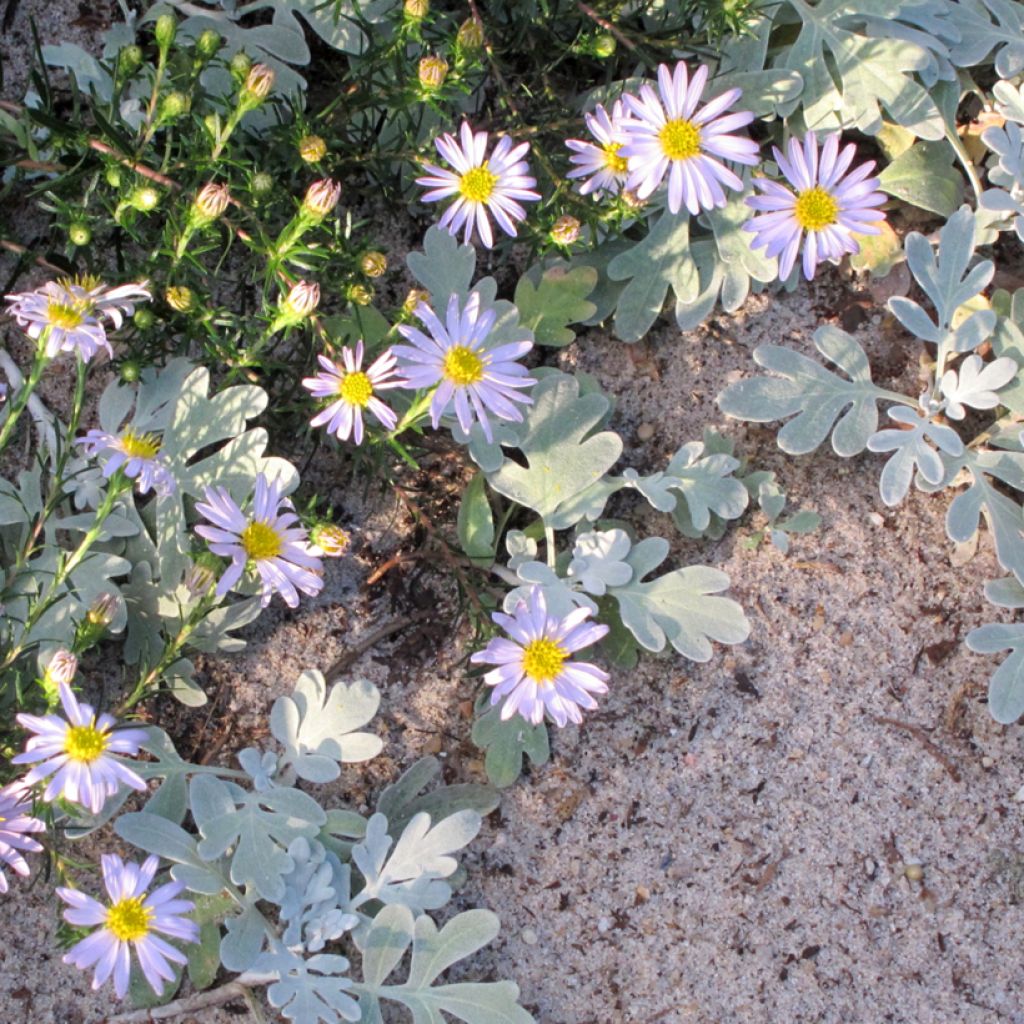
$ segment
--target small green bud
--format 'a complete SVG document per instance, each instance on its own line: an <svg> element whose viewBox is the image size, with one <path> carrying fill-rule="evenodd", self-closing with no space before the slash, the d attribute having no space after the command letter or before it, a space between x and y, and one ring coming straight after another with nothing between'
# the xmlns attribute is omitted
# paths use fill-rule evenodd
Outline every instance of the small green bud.
<svg viewBox="0 0 1024 1024"><path fill-rule="evenodd" d="M457 33L456 43L464 52L472 54L482 50L484 43L484 36L482 23L477 19L471 17L463 22Z"/></svg>
<svg viewBox="0 0 1024 1024"><path fill-rule="evenodd" d="M196 48L197 56L204 60L209 60L217 54L222 44L221 36L215 30L209 29L201 33L196 42Z"/></svg>
<svg viewBox="0 0 1024 1024"><path fill-rule="evenodd" d="M221 117L216 113L210 113L205 116L203 120L203 124L210 137L215 140L219 138L222 126Z"/></svg>
<svg viewBox="0 0 1024 1024"><path fill-rule="evenodd" d="M72 244L79 247L88 245L92 238L92 234L90 226L84 222L73 222L68 229L68 238Z"/></svg>
<svg viewBox="0 0 1024 1024"><path fill-rule="evenodd" d="M122 173L121 168L115 165L110 165L105 170L104 175L106 182L113 188L120 188L122 181Z"/></svg>
<svg viewBox="0 0 1024 1024"><path fill-rule="evenodd" d="M609 33L604 33L597 36L593 41L593 52L595 56L604 59L611 57L615 52L617 43L613 35Z"/></svg>
<svg viewBox="0 0 1024 1024"><path fill-rule="evenodd" d="M360 264L360 268L365 275L371 278L379 278L386 272L388 264L386 256L382 253L378 251L372 251L363 255Z"/></svg>
<svg viewBox="0 0 1024 1024"><path fill-rule="evenodd" d="M126 76L130 76L142 64L143 58L143 53L141 49L138 45L129 45L124 47L119 51L117 59L117 69L119 74Z"/></svg>
<svg viewBox="0 0 1024 1024"><path fill-rule="evenodd" d="M133 322L138 329L143 330L147 330L153 325L155 318L151 310L147 307L142 307L137 309L133 316Z"/></svg>
<svg viewBox="0 0 1024 1024"><path fill-rule="evenodd" d="M189 98L183 93L175 91L167 94L160 100L158 111L158 121L167 122L175 120L188 111L190 104Z"/></svg>
<svg viewBox="0 0 1024 1024"><path fill-rule="evenodd" d="M238 51L231 59L229 66L231 74L237 81L241 82L245 80L252 66L252 59L242 51Z"/></svg>
<svg viewBox="0 0 1024 1024"><path fill-rule="evenodd" d="M155 209L159 205L160 199L160 194L156 189L149 186L142 186L133 190L129 196L127 201L129 205L140 212L149 212Z"/></svg>
<svg viewBox="0 0 1024 1024"><path fill-rule="evenodd" d="M154 35L158 46L163 50L167 50L172 44L175 38L177 29L177 24L176 19L173 14L168 13L162 15L157 19L154 30Z"/></svg>
<svg viewBox="0 0 1024 1024"><path fill-rule="evenodd" d="M133 383L139 380L141 373L141 367L138 362L131 360L127 360L121 364L120 371L120 375L122 380L127 383ZM150 322L152 322L152 314L150 314ZM134 319L138 320L138 313Z"/></svg>
<svg viewBox="0 0 1024 1024"><path fill-rule="evenodd" d="M268 193L273 189L274 181L273 177L267 172L257 172L252 178L250 187L253 194L258 195L264 195Z"/></svg>

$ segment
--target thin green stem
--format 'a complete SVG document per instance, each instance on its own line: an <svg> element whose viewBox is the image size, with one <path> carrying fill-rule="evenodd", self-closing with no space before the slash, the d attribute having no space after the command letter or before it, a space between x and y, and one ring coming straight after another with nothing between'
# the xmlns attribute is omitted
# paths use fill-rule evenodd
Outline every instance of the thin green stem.
<svg viewBox="0 0 1024 1024"><path fill-rule="evenodd" d="M10 405L8 414L0 430L0 454L5 450L17 424L51 359L46 353L46 340L50 330L46 328L40 337L32 368L28 377L23 383Z"/></svg>

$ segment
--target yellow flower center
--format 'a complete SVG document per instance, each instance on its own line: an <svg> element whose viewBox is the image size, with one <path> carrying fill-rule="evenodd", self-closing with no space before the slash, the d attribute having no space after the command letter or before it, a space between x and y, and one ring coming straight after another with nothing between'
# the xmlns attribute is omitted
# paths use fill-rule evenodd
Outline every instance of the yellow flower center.
<svg viewBox="0 0 1024 1024"><path fill-rule="evenodd" d="M693 158L699 154L701 141L700 128L689 121L684 119L669 120L660 131L658 137L665 155L668 159L677 161Z"/></svg>
<svg viewBox="0 0 1024 1024"><path fill-rule="evenodd" d="M273 558L279 555L283 548L283 543L278 533L267 523L256 520L248 525L243 531L240 538L242 546L249 558L255 561Z"/></svg>
<svg viewBox="0 0 1024 1024"><path fill-rule="evenodd" d="M107 912L106 928L120 941L133 941L143 938L150 930L149 924L152 912L143 905L143 898L136 897L121 900L113 904Z"/></svg>
<svg viewBox="0 0 1024 1024"><path fill-rule="evenodd" d="M622 147L622 143L609 143L602 148L605 168L614 174L619 175L627 174L628 169L628 159L618 154Z"/></svg>
<svg viewBox="0 0 1024 1024"><path fill-rule="evenodd" d="M459 182L459 191L464 198L472 202L484 203L488 201L492 195L498 180L497 175L490 171L486 161L483 165L471 169L461 176Z"/></svg>
<svg viewBox="0 0 1024 1024"><path fill-rule="evenodd" d="M80 274L73 276L66 276L59 278L57 283L68 290L75 286L79 287L85 291L90 292L94 290L100 286L101 280L98 276L91 274Z"/></svg>
<svg viewBox="0 0 1024 1024"><path fill-rule="evenodd" d="M78 726L72 726L68 728L64 742L64 751L68 756L70 760L87 764L93 762L104 753L108 745L108 737L106 733L98 730L93 724Z"/></svg>
<svg viewBox="0 0 1024 1024"><path fill-rule="evenodd" d="M568 654L559 644L548 638L543 637L528 643L525 647L522 662L523 671L531 679L541 685L550 684L557 677Z"/></svg>
<svg viewBox="0 0 1024 1024"><path fill-rule="evenodd" d="M838 202L830 193L820 186L815 186L798 194L794 209L794 216L798 224L806 230L820 230L836 222L839 206Z"/></svg>
<svg viewBox="0 0 1024 1024"><path fill-rule="evenodd" d="M468 386L478 382L484 377L484 364L480 357L468 347L462 346L454 346L446 353L443 366L444 375L457 386Z"/></svg>
<svg viewBox="0 0 1024 1024"><path fill-rule="evenodd" d="M84 310L80 304L66 304L51 300L47 305L46 313L48 322L51 326L65 330L72 330L82 325L84 321Z"/></svg>
<svg viewBox="0 0 1024 1024"><path fill-rule="evenodd" d="M360 407L366 407L373 394L372 382L364 372L356 371L343 376L338 386L338 394L345 403Z"/></svg>
<svg viewBox="0 0 1024 1024"><path fill-rule="evenodd" d="M153 434L139 434L129 428L120 438L120 442L123 452L131 458L152 459L159 453L161 445L160 440Z"/></svg>

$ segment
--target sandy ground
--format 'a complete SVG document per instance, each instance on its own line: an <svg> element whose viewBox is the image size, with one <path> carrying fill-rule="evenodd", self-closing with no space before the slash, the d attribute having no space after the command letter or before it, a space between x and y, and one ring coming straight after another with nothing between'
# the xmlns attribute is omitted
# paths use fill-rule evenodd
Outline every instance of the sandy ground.
<svg viewBox="0 0 1024 1024"><path fill-rule="evenodd" d="M469 881L454 907L490 906L503 918L503 936L466 966L467 977L514 977L539 1024L1021 1024L1024 872L1021 729L993 724L983 702L992 659L971 655L962 644L968 630L993 616L980 587L998 573L987 536L970 564L954 566L942 525L948 498L914 495L898 510L886 510L877 495L878 456L842 461L828 451L794 461L777 452L773 429L726 422L713 403L722 386L752 371L751 349L766 340L810 351L813 327L844 314L844 287L834 282L781 298L753 298L743 312L686 335L665 326L634 348L592 331L560 355L562 363L594 373L619 402L615 424L626 440L625 464L652 470L709 424L726 430L757 466L776 470L795 505L815 508L825 519L820 532L794 541L790 556L741 543L761 523L749 517L717 543L696 545L675 536L671 522L629 499L622 505L644 533L666 532L678 565L701 561L725 569L754 626L750 640L700 667L676 657L644 660L636 671L616 674L599 712L554 737L552 761L510 789L468 858ZM395 553L422 554L423 538L391 495L356 495L327 456L312 465L306 482L344 508L359 537L354 557L330 565L325 593L293 614L276 605L249 634L250 646L236 659L204 660L200 676L231 734L212 728L197 738L204 749L247 743L273 702L304 668L324 667L383 623L416 607L455 608L456 587L431 558L410 561L367 588L366 577ZM436 618L374 647L351 669L379 685L385 753L365 771L350 770L336 795L367 808L380 787L424 752L442 756L448 781L482 778L481 762L468 737L465 630L454 638L441 611ZM56 912L41 880L15 885L0 907L0 1022L12 1024L97 1024L112 1007L76 970L62 965L53 942ZM914 388L918 353L885 317L872 314L858 330L886 386ZM192 1017L199 1024L256 1019L239 1003ZM451 535L454 515L437 526Z"/></svg>

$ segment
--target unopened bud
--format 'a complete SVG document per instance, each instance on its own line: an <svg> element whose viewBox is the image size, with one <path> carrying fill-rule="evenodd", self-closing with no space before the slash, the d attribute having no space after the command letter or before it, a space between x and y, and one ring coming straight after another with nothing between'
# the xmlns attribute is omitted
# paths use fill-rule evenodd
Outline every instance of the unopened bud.
<svg viewBox="0 0 1024 1024"><path fill-rule="evenodd" d="M205 60L208 60L215 56L221 47L222 41L221 37L215 30L209 29L201 33L196 42L196 47L197 55Z"/></svg>
<svg viewBox="0 0 1024 1024"><path fill-rule="evenodd" d="M631 189L625 189L619 194L623 202L629 209L638 210L642 208L646 205L644 200L640 199L636 192Z"/></svg>
<svg viewBox="0 0 1024 1024"><path fill-rule="evenodd" d="M316 220L321 220L329 214L336 206L340 198L341 185L329 179L322 179L309 186L305 195L303 203L303 211Z"/></svg>
<svg viewBox="0 0 1024 1024"><path fill-rule="evenodd" d="M339 558L345 555L351 544L351 535L341 527L330 523L322 523L314 527L311 533L311 539L313 544L318 547L325 557Z"/></svg>
<svg viewBox="0 0 1024 1024"><path fill-rule="evenodd" d="M557 244L566 246L571 245L579 239L581 227L579 220L571 215L563 215L557 219L550 231L550 239Z"/></svg>
<svg viewBox="0 0 1024 1024"><path fill-rule="evenodd" d="M207 595L216 578L214 570L208 565L198 560L190 566L186 571L183 578L183 584L193 599L197 600Z"/></svg>
<svg viewBox="0 0 1024 1024"><path fill-rule="evenodd" d="M177 23L174 15L167 13L158 17L155 25L154 34L157 43L160 48L166 50L173 42L176 35L177 27Z"/></svg>
<svg viewBox="0 0 1024 1024"><path fill-rule="evenodd" d="M323 159L327 152L327 147L324 139L316 135L309 135L299 139L298 148L301 159L305 162L313 164L318 163Z"/></svg>
<svg viewBox="0 0 1024 1024"><path fill-rule="evenodd" d="M119 167L112 165L106 168L104 172L104 177L108 185L114 188L119 188L122 182L122 173Z"/></svg>
<svg viewBox="0 0 1024 1024"><path fill-rule="evenodd" d="M225 211L230 200L229 192L225 185L211 182L205 185L195 197L193 205L193 216L201 222L208 223L221 217Z"/></svg>
<svg viewBox="0 0 1024 1024"><path fill-rule="evenodd" d="M250 57L241 50L231 58L229 65L230 72L235 79L240 82L244 82L249 72L253 65Z"/></svg>
<svg viewBox="0 0 1024 1024"><path fill-rule="evenodd" d="M420 61L418 75L420 84L426 89L432 91L439 89L445 80L449 67L448 63L443 57L436 55L424 56Z"/></svg>
<svg viewBox="0 0 1024 1024"><path fill-rule="evenodd" d="M170 286L165 293L165 299L168 305L174 310L180 313L188 313L195 309L196 303L195 296L191 289L185 286Z"/></svg>
<svg viewBox="0 0 1024 1024"><path fill-rule="evenodd" d="M422 20L428 14L430 5L429 0L404 0L403 11L406 18L413 21Z"/></svg>
<svg viewBox="0 0 1024 1024"><path fill-rule="evenodd" d="M593 42L593 51L594 55L600 58L605 59L613 55L616 49L617 44L614 36L608 33L604 33L597 36Z"/></svg>
<svg viewBox="0 0 1024 1024"><path fill-rule="evenodd" d="M68 237L71 243L76 246L83 246L88 245L92 238L92 234L90 226L86 223L82 222L75 222L69 225L68 232Z"/></svg>
<svg viewBox="0 0 1024 1024"><path fill-rule="evenodd" d="M62 648L55 653L46 667L44 675L44 686L49 686L55 689L59 685L70 685L74 680L78 667L78 659L71 651Z"/></svg>
<svg viewBox="0 0 1024 1024"><path fill-rule="evenodd" d="M114 594L105 593L98 596L87 611L86 618L87 623L93 626L108 627L113 621L119 606L118 598Z"/></svg>
<svg viewBox="0 0 1024 1024"><path fill-rule="evenodd" d="M429 304L431 296L429 292L423 289L413 288L408 293L403 303L403 311L407 314L412 315L420 303Z"/></svg>
<svg viewBox="0 0 1024 1024"><path fill-rule="evenodd" d="M175 120L188 111L190 104L189 98L185 94L176 91L167 94L161 99L158 110L158 121L167 122Z"/></svg>
<svg viewBox="0 0 1024 1024"><path fill-rule="evenodd" d="M143 58L143 54L141 48L136 45L129 45L124 47L118 52L117 63L117 69L120 74L125 76L129 76L141 65Z"/></svg>
<svg viewBox="0 0 1024 1024"><path fill-rule="evenodd" d="M138 381L141 375L141 366L137 361L131 360L125 360L120 367L120 375L122 380L127 383L133 383Z"/></svg>
<svg viewBox="0 0 1024 1024"><path fill-rule="evenodd" d="M268 66L262 63L251 66L242 89L242 101L248 106L257 106L265 101L272 89L276 76L274 70Z"/></svg>
<svg viewBox="0 0 1024 1024"><path fill-rule="evenodd" d="M293 286L282 303L282 310L290 314L297 320L303 320L310 316L318 307L320 299L320 288L318 284L301 281Z"/></svg>
<svg viewBox="0 0 1024 1024"><path fill-rule="evenodd" d="M132 317L134 325L141 330L146 330L152 326L155 320L154 313L147 307L138 308Z"/></svg>
<svg viewBox="0 0 1024 1024"><path fill-rule="evenodd" d="M358 306L367 306L372 303L374 296L374 291L366 285L357 283L349 286L346 292L347 298L354 304Z"/></svg>
<svg viewBox="0 0 1024 1024"><path fill-rule="evenodd" d="M160 199L160 194L156 189L149 186L142 186L134 190L129 196L127 201L130 206L141 212L150 212L158 206Z"/></svg>
<svg viewBox="0 0 1024 1024"><path fill-rule="evenodd" d="M382 253L378 251L372 251L363 255L360 262L360 267L362 271L367 277L374 278L379 278L386 272L388 264L386 256Z"/></svg>
<svg viewBox="0 0 1024 1024"><path fill-rule="evenodd" d="M273 177L269 173L263 172L257 172L251 179L250 190L257 195L264 195L272 190L274 183Z"/></svg>
<svg viewBox="0 0 1024 1024"><path fill-rule="evenodd" d="M460 27L456 36L456 43L462 50L468 53L475 53L482 49L484 44L484 36L482 23L474 18L468 18Z"/></svg>

